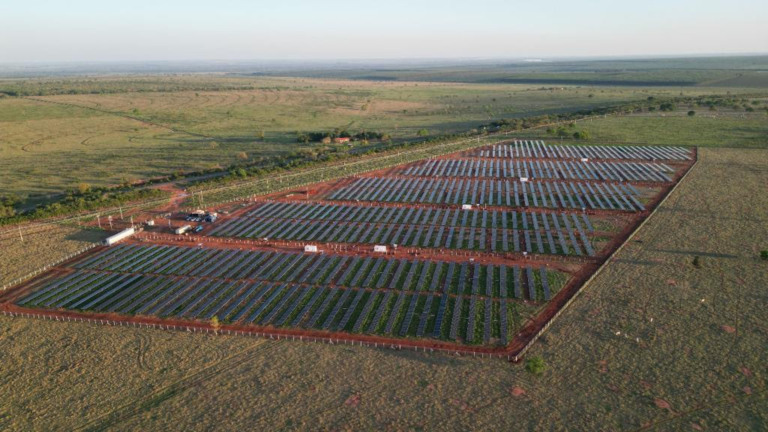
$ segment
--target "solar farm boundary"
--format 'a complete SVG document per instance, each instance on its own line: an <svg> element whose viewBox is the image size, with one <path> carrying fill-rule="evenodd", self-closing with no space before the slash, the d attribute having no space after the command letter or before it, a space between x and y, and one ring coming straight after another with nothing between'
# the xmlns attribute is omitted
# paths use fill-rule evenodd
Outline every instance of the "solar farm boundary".
<svg viewBox="0 0 768 432"><path fill-rule="evenodd" d="M416 352L433 353L440 353L452 355L470 355L474 357L513 360L512 356L505 352L485 351L468 346L432 346L428 343L420 344L413 341L375 337L341 337L306 335L301 332L281 331L265 331L228 328L224 326L217 328L204 324L197 325L185 324L158 323L141 319L126 319L94 318L82 316L75 313L37 312L32 312L12 310L0 310L0 314L12 318L35 319L60 322L67 322L91 324L115 327L128 327L169 331L178 331L223 336L247 336L275 340L285 340L324 343L331 345L365 346L371 348L377 348L397 350L412 350Z"/></svg>
<svg viewBox="0 0 768 432"><path fill-rule="evenodd" d="M677 189L698 164L699 160L697 151L694 152L695 159L688 169L668 191L652 210L617 248L613 251L597 269L573 294L557 311L531 338L521 349L511 356L511 361L519 362L524 355L549 328L552 324L573 302L603 271L634 237L656 213L658 209L662 207L667 200Z"/></svg>

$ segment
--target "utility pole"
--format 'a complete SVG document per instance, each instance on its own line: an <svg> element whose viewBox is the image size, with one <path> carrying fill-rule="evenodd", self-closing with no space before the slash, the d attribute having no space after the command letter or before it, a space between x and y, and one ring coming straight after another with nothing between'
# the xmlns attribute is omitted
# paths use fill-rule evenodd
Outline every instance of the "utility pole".
<svg viewBox="0 0 768 432"><path fill-rule="evenodd" d="M121 205L119 206L120 212L120 219L123 220L124 216L123 218L123 213Z"/></svg>
<svg viewBox="0 0 768 432"><path fill-rule="evenodd" d="M97 214L97 221L99 229L101 229L100 216L101 215Z"/></svg>
<svg viewBox="0 0 768 432"><path fill-rule="evenodd" d="M23 234L22 233L21 226L18 227L18 228L21 241L22 242L24 242Z"/></svg>

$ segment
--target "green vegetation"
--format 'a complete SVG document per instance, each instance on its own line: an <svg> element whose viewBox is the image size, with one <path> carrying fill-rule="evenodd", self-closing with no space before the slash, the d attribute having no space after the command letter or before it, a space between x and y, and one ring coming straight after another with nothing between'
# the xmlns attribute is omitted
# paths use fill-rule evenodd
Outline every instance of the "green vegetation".
<svg viewBox="0 0 768 432"><path fill-rule="evenodd" d="M525 359L525 369L532 374L538 376L542 375L546 368L546 364L544 360L541 356L533 356Z"/></svg>
<svg viewBox="0 0 768 432"><path fill-rule="evenodd" d="M768 115L763 112L746 113L723 109L715 112L704 112L692 117L687 115L687 109L664 114L642 113L577 121L575 128L563 128L565 136L572 134L579 127L589 132L590 142L608 144L625 144L676 145L707 147L755 148L768 148ZM524 136L539 137L544 139L561 136L556 132L540 130L533 133L527 131Z"/></svg>
<svg viewBox="0 0 768 432"><path fill-rule="evenodd" d="M760 257L763 261L764 260L768 261L768 250L762 250L760 253Z"/></svg>
<svg viewBox="0 0 768 432"><path fill-rule="evenodd" d="M14 196L0 198L4 204L0 206L0 225L12 224L23 221L52 217L64 216L107 208L112 208L129 203L160 199L169 195L165 192L157 189L141 189L128 186L113 188L93 188L82 182L76 191L69 191L64 197L57 201L49 204L40 204L33 209L23 213L16 212L13 206L19 200Z"/></svg>
<svg viewBox="0 0 768 432"><path fill-rule="evenodd" d="M0 80L0 91L26 97L6 97L0 100L0 127L4 132L0 147L0 180L5 194L16 193L23 204L56 201L64 191L84 182L97 188L178 174L205 174L244 165L264 169L308 156L359 154L434 137L481 131L499 127L522 128L552 115L581 112L626 104L647 104L650 96L655 102L680 97L680 90L663 87L542 88L530 85L350 81L248 76L183 75L168 77L113 77L18 80ZM330 136L341 130L361 138L351 147L344 144L314 142L310 134ZM721 88L693 88L684 91L686 97L721 94ZM762 106L747 104L759 115Z"/></svg>

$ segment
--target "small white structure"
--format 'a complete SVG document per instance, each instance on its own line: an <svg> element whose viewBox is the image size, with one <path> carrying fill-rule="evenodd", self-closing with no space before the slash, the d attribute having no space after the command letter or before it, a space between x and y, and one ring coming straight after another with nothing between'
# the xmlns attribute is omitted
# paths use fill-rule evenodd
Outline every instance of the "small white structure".
<svg viewBox="0 0 768 432"><path fill-rule="evenodd" d="M581 158L581 162L588 162L589 160L589 158Z"/></svg>
<svg viewBox="0 0 768 432"><path fill-rule="evenodd" d="M146 223L147 226L154 226L155 224L154 220L148 220Z"/></svg>
<svg viewBox="0 0 768 432"><path fill-rule="evenodd" d="M104 240L104 245L110 246L120 241L133 235L136 231L132 228L128 228L120 232L109 237Z"/></svg>
<svg viewBox="0 0 768 432"><path fill-rule="evenodd" d="M463 204L461 208L463 209L461 210L472 210L472 205L470 204Z"/></svg>
<svg viewBox="0 0 768 432"><path fill-rule="evenodd" d="M185 233L192 228L191 227L190 225L185 225L181 227L180 227L175 230L175 234L180 235Z"/></svg>
<svg viewBox="0 0 768 432"><path fill-rule="evenodd" d="M317 253L318 251L318 249L316 245L305 245L304 248L304 252L313 253Z"/></svg>
<svg viewBox="0 0 768 432"><path fill-rule="evenodd" d="M386 253L387 251L387 247L384 245L375 245L374 248L374 252L381 253Z"/></svg>
<svg viewBox="0 0 768 432"><path fill-rule="evenodd" d="M520 180L522 182L528 182L529 180L529 178L527 177L521 177Z"/></svg>

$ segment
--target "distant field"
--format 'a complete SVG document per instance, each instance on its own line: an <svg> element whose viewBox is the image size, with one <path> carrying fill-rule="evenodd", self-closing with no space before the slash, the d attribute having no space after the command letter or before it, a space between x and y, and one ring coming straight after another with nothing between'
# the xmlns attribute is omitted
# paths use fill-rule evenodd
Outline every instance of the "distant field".
<svg viewBox="0 0 768 432"><path fill-rule="evenodd" d="M711 112L698 108L692 108L698 113L693 117L689 117L686 109L664 114L648 113L579 121L572 130L585 130L589 132L592 141L662 145L677 145L707 147L756 148L768 148L768 114L763 110L752 113L727 111L723 112ZM527 133L526 135L552 139L552 135L547 134L545 130L537 130L534 135Z"/></svg>
<svg viewBox="0 0 768 432"><path fill-rule="evenodd" d="M768 88L768 56L745 56L738 57L684 58L607 60L513 61L469 65L405 67L381 67L375 70L351 67L334 69L285 71L272 73L273 75L288 74L311 77L390 81L459 82L474 83L507 83L553 85L649 86L685 87L702 86Z"/></svg>
<svg viewBox="0 0 768 432"><path fill-rule="evenodd" d="M27 99L0 97L0 180L4 193L33 194L59 193L82 182L100 186L170 174L174 172L216 168L263 157L284 156L297 150L318 148L318 144L305 145L296 142L296 132L329 131L338 128L357 132L366 130L387 133L396 141L417 139L422 128L430 135L465 131L497 119L570 111L645 99L649 96L679 96L679 89L632 87L567 87L552 89L529 85L349 81L288 78L201 76L195 75L165 78L147 77L47 80L24 82L0 79L0 89L33 88L28 93L95 93L33 96ZM720 89L685 89L685 96L724 92ZM336 147L338 151L348 151L346 146Z"/></svg>
<svg viewBox="0 0 768 432"><path fill-rule="evenodd" d="M555 323L529 354L542 356L548 366L542 377L534 377L521 366L493 360L347 346L264 340L0 317L0 360L4 365L0 390L0 426L6 429L66 429L85 428L117 430L238 428L243 429L441 429L698 430L763 430L768 427L765 366L765 294L758 288L768 285L765 265L756 255L767 244L768 202L763 192L768 153L764 150L704 149L698 166L636 238ZM700 269L692 265L693 256L701 257Z"/></svg>

